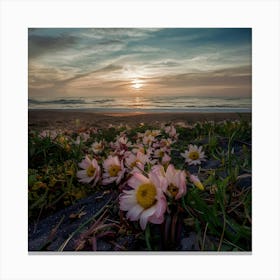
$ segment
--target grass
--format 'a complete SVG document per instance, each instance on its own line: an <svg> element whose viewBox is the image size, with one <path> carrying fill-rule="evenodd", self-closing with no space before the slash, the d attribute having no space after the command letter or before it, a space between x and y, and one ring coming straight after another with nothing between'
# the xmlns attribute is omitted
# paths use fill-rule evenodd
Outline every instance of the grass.
<svg viewBox="0 0 280 280"><path fill-rule="evenodd" d="M97 249L98 239L109 239L112 244L118 245L120 250L130 250L124 246L116 244L117 237L126 236L129 232L138 243L136 250L190 250L213 251L251 251L251 187L243 184L242 175L251 176L251 124L247 121L206 122L199 122L192 126L176 126L178 137L171 145L171 162L175 167L197 175L204 186L204 191L197 189L191 182L187 182L187 194L176 204L169 200L169 211L165 215L165 219L162 225L148 224L145 231L141 230L138 223L129 221L119 209L117 199L114 206L118 210L107 213L107 219L115 222L102 223L93 217L80 225L69 238L79 233L88 231L96 223L94 227L83 239L83 245L89 242L93 251ZM134 128L120 127L113 127L101 130L90 129L85 131L59 131L54 135L40 135L41 131L29 131L29 169L28 180L29 222L38 221L64 208L75 204L78 200L100 192L114 190L120 192L129 175L118 185L114 184L104 186L100 181L94 188L89 184L83 184L79 182L76 174L79 169L78 165L87 153L96 159L101 164L113 150L110 143L115 141L120 134L125 134L133 144L139 139L137 135L156 128L143 124ZM188 166L180 154L186 150L189 144L201 145L207 156L207 162L197 166ZM100 154L94 154L91 148L92 142L104 140L105 148ZM157 136L158 141L169 138L163 127L159 136ZM80 143L76 142L78 135L81 139ZM87 246L81 246L77 248L83 250ZM64 248L65 244L61 244L60 251Z"/></svg>

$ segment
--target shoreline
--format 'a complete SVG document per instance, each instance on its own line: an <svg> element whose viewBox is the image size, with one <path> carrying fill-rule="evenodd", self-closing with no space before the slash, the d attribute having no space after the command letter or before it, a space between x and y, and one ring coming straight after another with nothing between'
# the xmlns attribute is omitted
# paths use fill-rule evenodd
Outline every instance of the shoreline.
<svg viewBox="0 0 280 280"><path fill-rule="evenodd" d="M251 121L252 113L214 112L146 112L137 111L133 112L129 112L125 111L121 112L113 112L109 111L105 112L99 112L94 110L74 109L28 109L28 124L29 128L63 128L70 129L68 128L76 129L92 127L101 128L107 128L111 125L115 126L124 125L135 126L139 124L145 124L158 126L164 123L177 123L192 124L199 121L213 121L236 120L244 119Z"/></svg>
<svg viewBox="0 0 280 280"><path fill-rule="evenodd" d="M29 111L63 111L68 112L66 111L77 112L83 112L106 113L134 113L134 112L146 114L151 113L151 114L162 113L251 113L253 108L236 108L232 107L232 108L228 107L224 108L225 107L199 107L184 109L177 108L171 109L156 108L150 109L145 109L137 107L133 109L129 108L112 108L108 109L104 108L28 108Z"/></svg>

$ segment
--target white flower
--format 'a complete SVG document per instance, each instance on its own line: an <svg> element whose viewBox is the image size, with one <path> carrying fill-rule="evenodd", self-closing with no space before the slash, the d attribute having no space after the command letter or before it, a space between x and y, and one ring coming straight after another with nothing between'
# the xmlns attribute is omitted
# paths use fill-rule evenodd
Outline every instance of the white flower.
<svg viewBox="0 0 280 280"><path fill-rule="evenodd" d="M94 142L92 145L92 149L95 154L101 153L103 151L104 147L104 142L102 141L98 141L100 142Z"/></svg>
<svg viewBox="0 0 280 280"><path fill-rule="evenodd" d="M81 139L80 141L80 136L77 136L76 141L75 139L74 144L79 145L80 145Z"/></svg>
<svg viewBox="0 0 280 280"><path fill-rule="evenodd" d="M181 153L181 157L182 155L185 159L185 163L186 162L190 165L194 165L201 164L201 161L205 161L205 155L203 151L202 150L202 146L199 147L199 148L195 145L189 145L188 148L190 148L183 153Z"/></svg>
<svg viewBox="0 0 280 280"><path fill-rule="evenodd" d="M98 181L100 177L100 168L96 160L94 159L91 160L87 155L86 155L85 159L80 163L78 165L79 167L83 169L84 170L79 170L77 173L77 177L79 178L79 182L85 183L89 183L94 180L93 185L94 187Z"/></svg>

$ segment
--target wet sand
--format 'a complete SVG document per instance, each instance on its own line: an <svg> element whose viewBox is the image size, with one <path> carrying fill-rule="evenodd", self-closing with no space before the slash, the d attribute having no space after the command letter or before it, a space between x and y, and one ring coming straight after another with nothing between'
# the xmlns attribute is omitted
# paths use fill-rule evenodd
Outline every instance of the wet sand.
<svg viewBox="0 0 280 280"><path fill-rule="evenodd" d="M251 113L212 113L190 112L182 113L178 112L174 113L169 112L167 113L154 113L132 112L115 113L109 112L97 112L93 110L46 110L28 110L28 124L30 129L35 128L60 128L75 129L92 127L101 128L105 128L111 125L116 126L121 124L124 125L135 126L141 123L158 126L163 123L177 123L192 124L198 121L212 121L235 120L240 120L240 118L247 120L251 120Z"/></svg>

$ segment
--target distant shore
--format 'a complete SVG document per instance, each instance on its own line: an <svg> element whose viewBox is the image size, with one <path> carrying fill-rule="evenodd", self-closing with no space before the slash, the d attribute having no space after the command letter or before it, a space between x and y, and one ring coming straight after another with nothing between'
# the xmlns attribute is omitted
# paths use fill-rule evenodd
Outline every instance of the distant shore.
<svg viewBox="0 0 280 280"><path fill-rule="evenodd" d="M28 111L28 124L30 129L35 128L44 128L48 129L57 128L76 129L93 127L100 128L105 128L111 125L115 126L120 125L124 125L135 126L141 123L158 126L163 123L177 123L192 124L198 121L212 121L235 120L240 120L241 118L245 120L251 120L251 113L208 113L194 112L180 113L178 112L158 113L128 112L104 112L100 113L93 110L52 110L48 109L40 110L31 110Z"/></svg>

